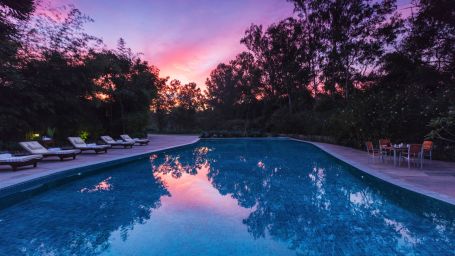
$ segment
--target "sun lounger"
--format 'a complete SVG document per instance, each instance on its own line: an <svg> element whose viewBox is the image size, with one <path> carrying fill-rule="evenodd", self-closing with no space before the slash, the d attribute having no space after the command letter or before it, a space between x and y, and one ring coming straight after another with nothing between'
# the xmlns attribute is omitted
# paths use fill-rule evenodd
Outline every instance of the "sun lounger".
<svg viewBox="0 0 455 256"><path fill-rule="evenodd" d="M81 151L77 149L66 150L62 150L58 148L50 149L48 149L41 145L39 142L35 141L29 141L25 142L20 142L19 145L23 148L30 153L34 155L42 155L44 158L49 157L57 157L61 159L59 160L63 160L66 158L71 158L75 159L77 154L79 154Z"/></svg>
<svg viewBox="0 0 455 256"><path fill-rule="evenodd" d="M120 140L115 141L112 137L108 136L101 136L101 140L102 140L107 144L111 146L121 146L125 148L129 147L131 149L135 142L128 142Z"/></svg>
<svg viewBox="0 0 455 256"><path fill-rule="evenodd" d="M37 167L37 162L41 160L43 156L39 155L35 155L19 156L14 156L8 153L4 153L6 154L0 154L0 165L9 165L12 167L13 171L15 171L20 167L29 165L33 165L33 167Z"/></svg>
<svg viewBox="0 0 455 256"><path fill-rule="evenodd" d="M136 143L140 145L146 145L148 144L150 140L145 138L144 139L136 138L132 138L127 134L122 134L124 135L120 135L121 139L125 141L126 142L132 142Z"/></svg>
<svg viewBox="0 0 455 256"><path fill-rule="evenodd" d="M108 145L87 144L79 137L68 137L68 139L75 149L78 149L82 151L82 152L87 151L91 151L91 150L95 151L95 153L103 152L107 153L107 149L111 147Z"/></svg>

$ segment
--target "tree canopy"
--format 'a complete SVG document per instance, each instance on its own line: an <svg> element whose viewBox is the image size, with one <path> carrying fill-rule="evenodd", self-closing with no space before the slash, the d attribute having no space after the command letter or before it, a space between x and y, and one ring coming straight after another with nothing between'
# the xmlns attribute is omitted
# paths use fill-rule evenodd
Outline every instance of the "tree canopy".
<svg viewBox="0 0 455 256"><path fill-rule="evenodd" d="M125 40L120 38L116 49L108 49L102 41L84 32L84 24L94 21L74 7L58 10L52 15L34 15L34 1L0 1L0 137L3 142L20 140L33 134L53 130L57 138L83 133L94 139L101 133L144 133L148 131L175 132L228 131L238 135L290 133L361 148L364 141L386 137L398 142L420 142L425 138L438 140L440 158L455 158L442 152L453 147L454 134L453 115L455 96L455 2L450 0L411 0L411 14L403 16L395 0L287 0L295 6L294 14L267 27L260 24L252 24L239 39L245 50L230 60L218 64L210 73L204 86L160 76L158 68L148 63L126 46Z"/></svg>
<svg viewBox="0 0 455 256"><path fill-rule="evenodd" d="M254 24L247 28L241 41L248 50L242 54L251 58L248 63L232 64L238 57L229 62L219 64L212 72L206 84L207 106L218 129L227 130L233 129L260 130L265 132L302 134L311 137L324 138L328 141L362 148L364 141L386 137L396 141L419 143L425 138L440 139L441 152L448 140L441 140L455 133L450 121L455 99L454 76L455 31L454 27L455 3L451 1L429 0L413 0L411 4L413 11L408 17L401 14L395 0L291 0L295 7L295 15L266 27ZM252 101L242 102L245 93L241 91L235 76L235 69L243 68L257 71L255 80L242 78L241 81L254 81L249 85ZM244 109L253 109L252 115L246 116ZM210 129L213 125L204 128Z"/></svg>

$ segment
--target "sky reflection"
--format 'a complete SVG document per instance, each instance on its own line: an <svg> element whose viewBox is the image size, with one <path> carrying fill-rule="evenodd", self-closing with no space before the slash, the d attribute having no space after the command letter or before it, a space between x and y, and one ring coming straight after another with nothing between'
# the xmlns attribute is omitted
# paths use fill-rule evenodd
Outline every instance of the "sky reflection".
<svg viewBox="0 0 455 256"><path fill-rule="evenodd" d="M207 153L199 156L199 161L205 162L204 168L192 173L185 172L182 177L173 176L172 186L168 186L170 191L179 187L179 179L186 187L188 176L194 176L198 188L203 187L206 179L223 195L233 198L237 201L236 205L230 202L225 211L233 211L237 206L249 210L247 216L238 215L253 238L279 241L298 254L336 254L341 250L349 254L370 254L381 255L418 253L427 254L454 252L454 246L446 241L453 241L455 226L453 218L455 214L454 209L410 193L404 192L366 177L308 145L284 141L237 140L230 142L209 141L199 146L211 148ZM196 195L183 190L175 193ZM214 201L209 201L207 207L213 206ZM429 219L428 212L434 212ZM197 148L192 151L195 157ZM212 193L208 190L203 193ZM184 154L176 154L180 157Z"/></svg>
<svg viewBox="0 0 455 256"><path fill-rule="evenodd" d="M455 211L453 207L396 188L365 176L310 145L286 140L239 139L235 140L205 140L195 145L168 151L60 186L6 209L0 211L0 223L3 235L0 241L0 255L179 255L183 252L188 255L413 255L455 255Z"/></svg>

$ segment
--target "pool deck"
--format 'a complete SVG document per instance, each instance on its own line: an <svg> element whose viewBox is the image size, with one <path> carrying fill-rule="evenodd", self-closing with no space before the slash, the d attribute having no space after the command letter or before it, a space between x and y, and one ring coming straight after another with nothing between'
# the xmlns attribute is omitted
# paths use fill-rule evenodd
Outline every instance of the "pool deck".
<svg viewBox="0 0 455 256"><path fill-rule="evenodd" d="M364 172L388 182L424 195L435 198L453 205L455 205L455 162L450 162L425 160L423 168L415 167L408 168L407 161L400 166L394 166L392 159L383 163L376 159L374 164L364 151L332 144L304 141L314 145L341 160Z"/></svg>
<svg viewBox="0 0 455 256"><path fill-rule="evenodd" d="M135 146L131 149L115 148L108 149L108 153L95 154L94 152L87 151L87 153L79 154L75 160L69 160L61 161L57 158L48 158L39 162L37 168L27 167L22 167L15 171L14 173L9 166L0 166L0 191L18 184L23 184L27 182L48 176L53 175L74 169L106 163L111 161L124 159L171 148L187 145L197 142L200 139L195 135L149 135L150 142L149 145L143 146Z"/></svg>

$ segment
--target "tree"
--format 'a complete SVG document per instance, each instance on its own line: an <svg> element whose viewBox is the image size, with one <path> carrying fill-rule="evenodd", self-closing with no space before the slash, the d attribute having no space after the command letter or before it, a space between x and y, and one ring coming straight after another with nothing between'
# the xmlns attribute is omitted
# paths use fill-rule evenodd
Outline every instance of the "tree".
<svg viewBox="0 0 455 256"><path fill-rule="evenodd" d="M448 0L413 0L413 5L419 10L416 14L409 17L409 36L405 39L404 49L415 59L436 67L438 70L449 73L453 77L455 73L455 2Z"/></svg>
<svg viewBox="0 0 455 256"><path fill-rule="evenodd" d="M401 24L399 17L393 14L396 8L395 0L384 0L380 1L366 0L291 0L295 5L296 9L306 26L312 27L310 31L320 30L316 36L320 41L319 46L323 46L318 51L322 59L321 74L325 89L332 93L337 92L337 88L343 92L345 99L349 98L350 91L354 89L356 85L361 85L365 77L374 70L380 58L389 44L393 43L397 36L396 32Z"/></svg>
<svg viewBox="0 0 455 256"><path fill-rule="evenodd" d="M197 87L197 83L191 82L183 85L179 80L174 79L167 83L167 79L163 79L160 84L158 92L158 97L152 101L152 108L155 114L158 125L158 130L163 132L163 130L176 132L183 131L191 131L197 127L196 114L200 111L204 111L204 98L201 89Z"/></svg>
<svg viewBox="0 0 455 256"><path fill-rule="evenodd" d="M428 125L432 128L431 133L427 134L427 138L441 140L446 142L455 143L455 107L451 106L446 114L438 117L433 118Z"/></svg>
<svg viewBox="0 0 455 256"><path fill-rule="evenodd" d="M18 22L27 20L32 12L34 11L34 0L20 0L16 1L12 0L0 0L0 89L5 86L9 86L21 80L18 70L19 60L16 55L21 46L21 42L17 25Z"/></svg>
<svg viewBox="0 0 455 256"><path fill-rule="evenodd" d="M249 127L250 119L254 117L255 111L254 111L259 99L264 93L261 70L258 67L256 61L251 53L242 52L233 60L229 63L233 68L233 72L234 78L236 82L236 87L240 94L238 95L237 104L241 111L238 112L243 113L242 119L243 117L246 120L244 128L245 135Z"/></svg>
<svg viewBox="0 0 455 256"><path fill-rule="evenodd" d="M118 50L103 50L99 49L100 40L85 33L83 27L86 22L91 22L91 18L83 14L74 7L59 10L53 15L36 15L30 19L26 19L32 10L32 6L27 5L28 1L1 1L0 16L1 26L11 28L7 31L0 31L0 40L6 43L1 45L0 96L0 137L12 142L25 139L29 133L43 133L50 128L56 131L54 139L64 141L67 136L76 135L83 131L89 133L92 139L105 132L116 134L127 132L134 134L144 133L148 124L150 102L156 95L156 86L159 82L158 69L143 61L128 48L123 39L119 41Z"/></svg>
<svg viewBox="0 0 455 256"><path fill-rule="evenodd" d="M146 62L140 59L125 53L124 43L121 40L119 45L124 45L115 51L106 51L99 53L94 53L85 61L95 93L91 99L100 101L101 118L104 122L104 129L115 134L128 132L135 133L144 133L148 122L148 114L150 110L149 106L153 98L156 96L159 79L158 69L150 65Z"/></svg>
<svg viewBox="0 0 455 256"><path fill-rule="evenodd" d="M241 40L254 55L265 77L266 89L263 91L268 92L268 96L279 102L281 98L286 98L289 112L292 114L295 102L304 102L309 94L307 86L311 79L311 75L310 66L307 65L313 57L309 55L308 46L306 39L304 28L299 21L293 18L289 18L269 27L264 34L261 26L253 25L246 31L245 37Z"/></svg>
<svg viewBox="0 0 455 256"><path fill-rule="evenodd" d="M227 119L234 117L234 106L239 98L240 93L237 88L232 66L228 64L220 63L215 69L211 71L209 78L207 78L206 83L206 90L205 94L207 98L207 103L211 110L215 111Z"/></svg>

